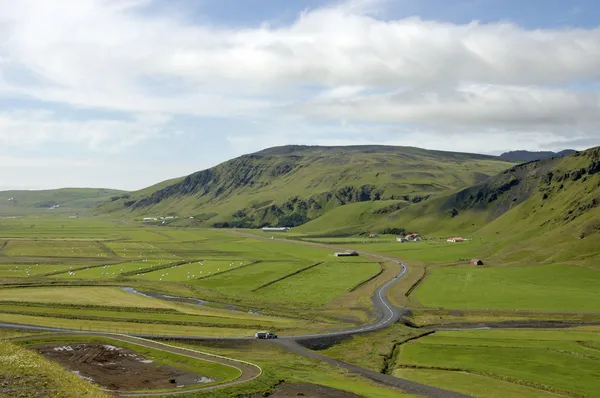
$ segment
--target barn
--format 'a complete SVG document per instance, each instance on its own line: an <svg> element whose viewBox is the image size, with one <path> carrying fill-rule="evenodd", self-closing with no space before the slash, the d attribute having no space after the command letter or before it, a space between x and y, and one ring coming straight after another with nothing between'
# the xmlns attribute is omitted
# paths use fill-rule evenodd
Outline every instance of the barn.
<svg viewBox="0 0 600 398"><path fill-rule="evenodd" d="M470 262L470 264L475 265L484 265L484 262L482 260L478 259L471 259Z"/></svg>

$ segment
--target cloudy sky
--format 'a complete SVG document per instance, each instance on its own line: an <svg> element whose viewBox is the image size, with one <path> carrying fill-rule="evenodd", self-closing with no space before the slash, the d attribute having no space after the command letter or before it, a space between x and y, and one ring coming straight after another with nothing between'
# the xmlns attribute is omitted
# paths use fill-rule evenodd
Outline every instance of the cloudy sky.
<svg viewBox="0 0 600 398"><path fill-rule="evenodd" d="M318 144L323 145L386 144L495 154L510 149L551 150L600 146L600 8L595 0L293 0L0 0L0 189L37 189L67 186L87 186L135 189L205 168L241 154L283 144Z"/></svg>

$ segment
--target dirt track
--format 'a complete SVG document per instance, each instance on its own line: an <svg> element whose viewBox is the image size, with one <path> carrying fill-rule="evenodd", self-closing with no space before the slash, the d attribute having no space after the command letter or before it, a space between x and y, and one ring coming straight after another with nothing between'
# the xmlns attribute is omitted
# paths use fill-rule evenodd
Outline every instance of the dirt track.
<svg viewBox="0 0 600 398"><path fill-rule="evenodd" d="M49 359L58 363L75 373L79 376L95 383L106 389L116 391L131 391L180 388L202 383L209 383L215 381L209 378L166 365L157 366L150 361L138 355L133 351L108 344L92 343L60 344L54 343L33 346L32 349Z"/></svg>
<svg viewBox="0 0 600 398"><path fill-rule="evenodd" d="M247 362L210 354L190 349L178 347L159 342L142 339L124 335L113 335L86 333L84 334L75 334L74 336L80 336L100 337L142 346L189 357L217 363L236 368L241 372L241 376L235 380L217 385L193 388L182 391L176 391L169 393L136 393L124 391L115 391L118 395L128 397L161 396L186 394L192 392L205 391L244 383L256 379L262 375L262 370L259 366ZM47 339L53 335L41 335L39 336L28 336L12 340L23 340L32 341L36 339ZM69 334L57 334L56 337L63 338Z"/></svg>

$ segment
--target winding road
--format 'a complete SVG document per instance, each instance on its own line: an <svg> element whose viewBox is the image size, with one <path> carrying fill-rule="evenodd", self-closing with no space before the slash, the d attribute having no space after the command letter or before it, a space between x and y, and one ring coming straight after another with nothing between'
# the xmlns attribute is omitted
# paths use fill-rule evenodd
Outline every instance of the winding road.
<svg viewBox="0 0 600 398"><path fill-rule="evenodd" d="M405 276L408 271L407 265L395 259L375 254L364 252L357 252L362 255L395 263L400 266L400 272L395 276L376 289L372 297L373 306L381 313L379 319L376 323L339 331L316 334L293 336L283 336L276 340L264 342L278 344L300 355L322 361L368 378L382 384L400 389L410 394L438 398L461 398L469 396L454 392L395 377L377 372L321 355L304 347L297 342L318 338L350 336L357 334L375 331L388 327L398 321L405 310L394 306L387 297L387 292L392 285ZM81 334L107 337L169 352L217 362L216 357L225 362L224 364L238 368L242 374L239 378L234 381L216 386L201 387L193 391L199 391L226 387L231 385L244 383L259 377L262 373L262 369L257 365L247 362L182 348L146 339L159 337L158 336L140 335L127 335L111 333L90 332L38 326L6 323L0 323L0 328L6 328L57 333ZM243 340L254 339L251 337L237 338L192 337L172 336L159 336L166 339L193 340ZM275 239L289 243L304 244L333 248L328 245L284 239ZM120 393L121 396L153 396L151 393L138 394L126 393ZM161 395L178 395L185 392L179 391L169 394L161 393ZM262 238L255 235L248 234L255 238Z"/></svg>

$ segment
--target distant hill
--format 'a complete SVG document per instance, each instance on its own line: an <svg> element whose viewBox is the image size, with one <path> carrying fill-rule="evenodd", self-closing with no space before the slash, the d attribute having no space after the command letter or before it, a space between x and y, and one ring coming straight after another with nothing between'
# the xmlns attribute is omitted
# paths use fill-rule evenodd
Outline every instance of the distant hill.
<svg viewBox="0 0 600 398"><path fill-rule="evenodd" d="M177 214L183 218L194 217L193 225L236 227L259 227L265 225L279 225L296 226L318 217L339 206L350 203L385 200L400 200L415 203L481 182L514 164L492 156L426 150L412 147L368 146L325 147L321 146L282 146L268 149L233 159L210 169L133 193L102 206L99 212L129 216Z"/></svg>
<svg viewBox="0 0 600 398"><path fill-rule="evenodd" d="M521 162L527 162L546 159L554 157L562 157L577 152L571 149L567 149L559 152L545 151L541 151L535 152L522 150L506 152L500 155L500 158L510 161Z"/></svg>
<svg viewBox="0 0 600 398"><path fill-rule="evenodd" d="M325 230L328 235L356 234L362 232L382 232L393 229L414 231L430 236L441 238L456 236L472 237L493 242L496 258L503 263L518 259L528 261L532 264L575 261L594 265L600 257L600 188L600 147L557 158L546 159L514 166L485 181L459 191L416 204L390 202L386 207L360 208L355 205L345 206L295 230L302 233L320 235Z"/></svg>
<svg viewBox="0 0 600 398"><path fill-rule="evenodd" d="M126 194L124 191L108 189L82 188L65 188L53 190L22 190L0 191L0 214L19 214L34 210L40 211L50 209L54 207L54 209L77 210L91 209L104 202L121 197Z"/></svg>

